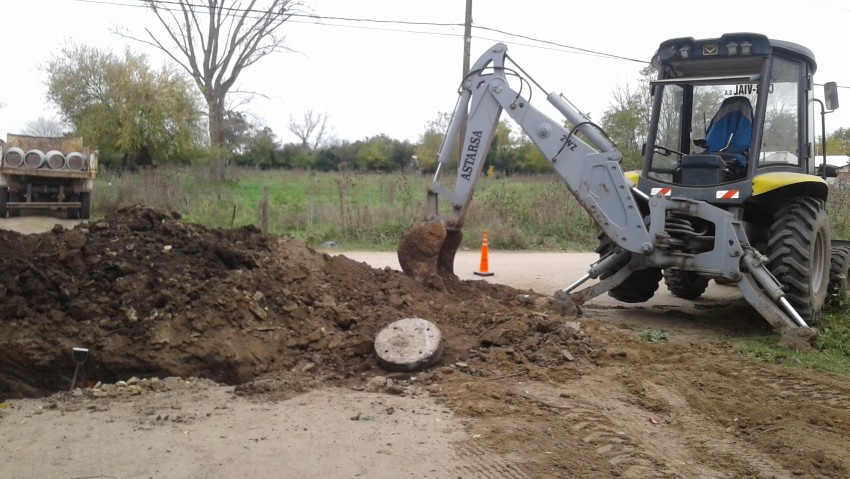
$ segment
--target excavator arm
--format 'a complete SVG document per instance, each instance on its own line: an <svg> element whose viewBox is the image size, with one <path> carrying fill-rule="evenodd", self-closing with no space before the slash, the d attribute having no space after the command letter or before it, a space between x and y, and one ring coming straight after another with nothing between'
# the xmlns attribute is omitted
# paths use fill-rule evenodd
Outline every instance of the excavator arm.
<svg viewBox="0 0 850 479"><path fill-rule="evenodd" d="M547 100L575 127L569 130L540 111L509 85L506 75L515 71L505 67L506 46L498 43L477 61L464 81L439 156L438 168L428 192L426 219L440 219L448 232L460 230L502 113L507 113L523 130L550 162L570 190L605 232L615 243L628 251L646 253L652 248L640 211L634 199L634 194L640 194L624 175L620 165L622 156L611 141L582 114L558 94L550 93ZM441 175L457 150L456 141L463 129L464 133L454 190L441 183ZM437 210L440 196L450 204L450 212L441 216ZM579 133L590 142L592 146L579 137Z"/></svg>
<svg viewBox="0 0 850 479"><path fill-rule="evenodd" d="M458 99L439 154L438 167L427 193L425 223L414 226L403 237L398 249L400 265L407 274L441 289L445 287L441 277L452 277L454 256L461 241L461 228L503 111L515 121L544 155L578 201L588 212L613 244L606 255L593 265L585 276L556 295L556 300L578 305L623 283L632 273L647 268L678 268L737 281L745 298L779 331L795 329L797 337L808 335L809 328L784 298L781 286L765 266L765 258L750 246L741 223L732 213L703 202L682 198L658 196L650 197L639 191L624 174L621 167L622 154L603 132L561 95L549 92L546 99L565 119L556 122L532 105L522 94L522 86L529 85L528 76L518 65L515 69L506 67L507 47L499 42L480 57L462 83ZM676 250L677 237L668 231L667 218L685 215L713 224L714 235L703 239L714 243L702 253L684 254ZM453 189L442 184L441 177L454 156L459 153L457 173ZM600 282L577 292L572 291L586 281L603 277ZM521 91L512 89L507 76L517 76ZM441 214L439 209L440 199L448 202L450 211ZM458 139L463 140L459 151L457 147Z"/></svg>

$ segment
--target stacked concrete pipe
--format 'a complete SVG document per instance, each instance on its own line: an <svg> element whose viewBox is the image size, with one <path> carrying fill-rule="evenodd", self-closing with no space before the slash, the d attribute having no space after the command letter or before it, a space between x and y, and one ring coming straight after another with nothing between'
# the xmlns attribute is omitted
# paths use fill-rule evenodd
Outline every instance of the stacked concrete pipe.
<svg viewBox="0 0 850 479"><path fill-rule="evenodd" d="M24 163L26 167L34 169L42 167L45 164L46 160L45 154L40 150L36 149L32 149L26 152L24 159Z"/></svg>
<svg viewBox="0 0 850 479"><path fill-rule="evenodd" d="M66 159L65 155L61 152L57 150L52 150L45 153L46 162L47 166L51 169L64 169L66 166Z"/></svg>
<svg viewBox="0 0 850 479"><path fill-rule="evenodd" d="M69 170L78 171L83 171L86 166L86 162L84 156L79 152L71 152L66 157L66 165Z"/></svg>
<svg viewBox="0 0 850 479"><path fill-rule="evenodd" d="M4 158L4 162L5 166L14 167L19 167L23 165L25 156L24 152L21 148L13 147L8 149L5 153Z"/></svg>

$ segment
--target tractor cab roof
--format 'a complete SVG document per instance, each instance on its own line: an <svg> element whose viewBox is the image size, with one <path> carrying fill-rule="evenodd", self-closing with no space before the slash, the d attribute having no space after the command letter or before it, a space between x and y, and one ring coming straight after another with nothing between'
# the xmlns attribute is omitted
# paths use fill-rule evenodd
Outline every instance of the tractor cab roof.
<svg viewBox="0 0 850 479"><path fill-rule="evenodd" d="M696 39L689 37L674 38L661 43L652 61L653 66L661 73L663 78L737 75L758 74L765 58L779 52L808 63L812 74L816 69L816 63L813 52L807 48L791 42L770 39L763 34L751 33L728 33L718 38L706 39Z"/></svg>

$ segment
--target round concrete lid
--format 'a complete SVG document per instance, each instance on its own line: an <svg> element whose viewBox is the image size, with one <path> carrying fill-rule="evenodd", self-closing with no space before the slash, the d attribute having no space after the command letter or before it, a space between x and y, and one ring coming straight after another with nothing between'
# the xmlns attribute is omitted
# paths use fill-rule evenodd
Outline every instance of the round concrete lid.
<svg viewBox="0 0 850 479"><path fill-rule="evenodd" d="M387 326L378 333L374 343L376 352L384 367L394 370L413 371L419 370L435 364L439 359L442 352L441 332L434 323L420 318L406 318L394 322Z"/></svg>

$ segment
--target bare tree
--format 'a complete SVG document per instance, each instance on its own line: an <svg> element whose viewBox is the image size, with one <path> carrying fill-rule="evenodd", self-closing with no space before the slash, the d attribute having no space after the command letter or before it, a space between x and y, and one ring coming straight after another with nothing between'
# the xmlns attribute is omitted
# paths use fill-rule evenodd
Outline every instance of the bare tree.
<svg viewBox="0 0 850 479"><path fill-rule="evenodd" d="M258 0L143 0L167 32L165 38L146 28L149 39L140 39L127 34L123 35L154 46L169 56L191 75L200 89L208 105L210 145L218 151L220 161L222 149L225 145L224 119L226 108L226 97L242 71L273 52L285 51L284 38L278 32L282 26L304 4L297 0L268 0L257 6Z"/></svg>
<svg viewBox="0 0 850 479"><path fill-rule="evenodd" d="M25 135L47 137L59 137L63 136L67 128L62 122L55 119L50 119L43 117L39 117L38 119L28 122L21 133Z"/></svg>
<svg viewBox="0 0 850 479"><path fill-rule="evenodd" d="M300 139L302 147L309 149L315 149L318 147L325 135L328 116L327 113L321 114L314 114L313 110L308 110L304 114L302 123L297 122L290 114L288 129Z"/></svg>

